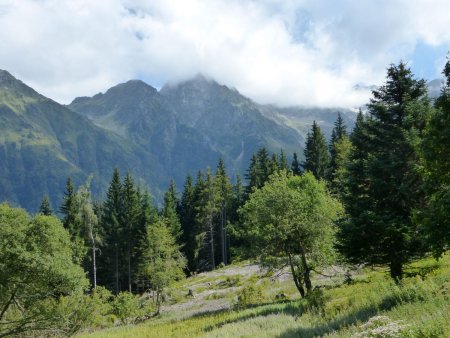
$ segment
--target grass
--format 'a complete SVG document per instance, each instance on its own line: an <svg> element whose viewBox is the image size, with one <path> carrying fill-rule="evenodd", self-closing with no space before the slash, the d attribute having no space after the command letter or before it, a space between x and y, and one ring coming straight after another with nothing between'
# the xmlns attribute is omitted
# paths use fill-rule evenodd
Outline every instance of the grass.
<svg viewBox="0 0 450 338"><path fill-rule="evenodd" d="M320 289L307 300L298 298L290 280L271 282L266 279L259 284L264 288L264 296L261 300L264 304L238 310L234 309L200 313L184 316L182 312L172 311L139 325L114 328L81 335L81 337L159 337L278 337L282 338L299 337L450 337L450 258L448 254L438 262L430 258L417 262L406 268L406 276L401 285L394 284L383 270L364 270L350 285L344 284L330 285ZM286 293L291 300L275 300L274 295L281 292ZM255 282L255 277L238 280L244 287ZM235 287L229 293L238 294ZM189 279L185 285L193 285ZM225 279L217 276L216 281ZM181 290L183 284L176 285Z"/></svg>

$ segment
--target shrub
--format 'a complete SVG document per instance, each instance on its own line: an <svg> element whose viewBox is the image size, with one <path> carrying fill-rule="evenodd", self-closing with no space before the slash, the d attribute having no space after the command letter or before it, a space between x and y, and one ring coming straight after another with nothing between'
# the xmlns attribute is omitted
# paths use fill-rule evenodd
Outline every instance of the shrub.
<svg viewBox="0 0 450 338"><path fill-rule="evenodd" d="M243 308L262 303L265 299L263 295L263 288L261 285L257 284L251 284L244 287L238 296L237 304L236 305L238 309Z"/></svg>

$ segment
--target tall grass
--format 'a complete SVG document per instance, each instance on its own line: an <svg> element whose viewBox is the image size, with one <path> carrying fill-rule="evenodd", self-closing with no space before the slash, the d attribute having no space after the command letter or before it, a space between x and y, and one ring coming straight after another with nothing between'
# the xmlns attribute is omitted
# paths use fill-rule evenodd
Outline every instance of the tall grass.
<svg viewBox="0 0 450 338"><path fill-rule="evenodd" d="M168 314L140 325L121 327L93 333L85 337L269 337L360 337L450 337L450 258L447 254L439 263L431 259L422 260L407 268L407 276L400 285L393 283L384 271L368 271L349 285L344 285L325 287L307 299L296 299L288 301L273 301L262 305L212 313L199 314L183 319L176 313ZM266 282L264 287L271 287Z"/></svg>

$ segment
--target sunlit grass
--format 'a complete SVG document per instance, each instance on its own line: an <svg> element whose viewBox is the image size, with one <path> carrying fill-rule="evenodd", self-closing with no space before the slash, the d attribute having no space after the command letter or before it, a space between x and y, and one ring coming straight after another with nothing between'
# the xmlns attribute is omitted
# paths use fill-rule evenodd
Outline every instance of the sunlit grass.
<svg viewBox="0 0 450 338"><path fill-rule="evenodd" d="M430 258L419 261L406 268L406 277L400 286L393 283L384 270L373 271L367 270L350 285L344 284L322 288L312 300L295 299L276 302L273 296L279 292L285 292L295 298L295 288L289 280L282 282L263 281L265 304L245 309L222 311L197 315L185 318L179 313L169 313L139 325L115 328L92 333L84 337L270 337L314 337L318 336L339 337L349 337L353 335L362 337L370 331L373 325L382 336L389 336L390 332L396 332L403 337L450 337L450 257L447 255L438 262ZM181 283L177 287L182 288Z"/></svg>

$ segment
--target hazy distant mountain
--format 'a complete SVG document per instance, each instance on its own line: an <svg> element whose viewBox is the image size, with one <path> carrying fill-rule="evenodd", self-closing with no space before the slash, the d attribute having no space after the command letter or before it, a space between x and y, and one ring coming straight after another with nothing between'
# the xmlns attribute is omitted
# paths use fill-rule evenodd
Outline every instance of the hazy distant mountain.
<svg viewBox="0 0 450 338"><path fill-rule="evenodd" d="M83 183L89 175L93 174L92 188L97 196L103 191L112 174L113 168L117 166L124 172L129 168L143 182L157 182L165 176L163 170L147 151L123 138L96 126L84 117L39 94L5 71L0 70L0 202L5 200L24 207L32 211L36 211L45 194L49 195L55 209L61 202L67 177L72 175L77 185Z"/></svg>
<svg viewBox="0 0 450 338"><path fill-rule="evenodd" d="M428 89L428 93L430 98L434 98L438 97L441 93L443 87L444 81L443 79L435 79L433 80L428 82L427 85Z"/></svg>
<svg viewBox="0 0 450 338"><path fill-rule="evenodd" d="M77 98L68 106L63 106L39 94L5 71L0 71L0 201L6 200L24 207L32 211L36 210L45 194L49 195L55 209L61 203L67 177L72 175L77 185L82 184L89 175L93 175L92 187L95 196L102 198L115 166L123 173L130 170L141 186L150 187L154 195L159 198L173 176L180 188L188 172L193 175L209 166L214 169L220 157L224 158L231 176L237 172L244 173L251 156L259 147L266 146L269 150L278 152L283 148L289 158L295 151L302 157L305 137L314 119L319 122L326 134L330 134L338 109L279 108L268 105L260 105L245 97L238 92L200 75L190 80L175 84L167 84L159 91L141 81L133 80L113 87L103 94ZM355 116L354 112L341 110L350 127Z"/></svg>

